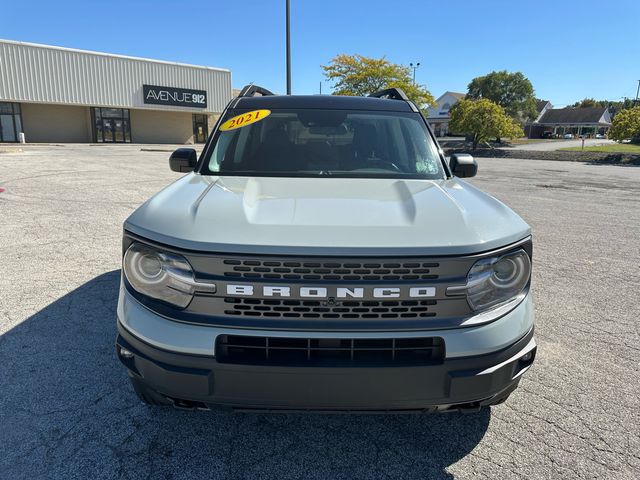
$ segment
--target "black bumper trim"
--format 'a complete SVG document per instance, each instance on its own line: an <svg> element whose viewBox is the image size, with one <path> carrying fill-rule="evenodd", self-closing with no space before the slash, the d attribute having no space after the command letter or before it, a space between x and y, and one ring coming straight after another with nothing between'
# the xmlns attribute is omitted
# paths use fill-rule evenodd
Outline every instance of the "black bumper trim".
<svg viewBox="0 0 640 480"><path fill-rule="evenodd" d="M487 355L444 360L443 364L423 366L356 367L308 367L221 364L215 358L170 352L152 346L135 337L118 322L117 352L119 358L132 374L150 388L169 398L246 410L383 411L445 410L451 408L471 408L494 403L509 394L517 385L520 379L519 373L533 362L535 349L527 363L515 359L493 372L479 375L481 371L506 361L522 350L533 338L533 330L507 348ZM133 353L133 358L124 358L120 353L120 347Z"/></svg>

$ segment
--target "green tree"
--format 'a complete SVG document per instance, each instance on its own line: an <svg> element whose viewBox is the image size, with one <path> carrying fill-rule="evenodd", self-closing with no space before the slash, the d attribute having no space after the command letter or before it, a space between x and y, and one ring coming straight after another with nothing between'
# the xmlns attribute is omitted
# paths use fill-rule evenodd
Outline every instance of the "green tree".
<svg viewBox="0 0 640 480"><path fill-rule="evenodd" d="M634 100L626 98L622 101L596 100L592 98L586 98L571 105L572 108L603 107L608 107L611 115L613 117L619 112L623 110L633 108L634 106Z"/></svg>
<svg viewBox="0 0 640 480"><path fill-rule="evenodd" d="M634 100L625 97L623 101L611 101L613 102L605 101L613 118L619 112L624 110L633 108L636 103Z"/></svg>
<svg viewBox="0 0 640 480"><path fill-rule="evenodd" d="M452 131L463 132L473 136L473 149L475 150L480 142L484 142L491 138L501 137L512 138L523 136L524 134L521 127L514 119L507 115L505 111L502 107L487 99L479 99L477 100L465 99L458 102L451 110L450 128Z"/></svg>
<svg viewBox="0 0 640 480"><path fill-rule="evenodd" d="M325 76L334 83L333 95L365 96L387 88L401 88L407 95L419 108L423 109L435 103L433 96L423 85L414 84L411 74L411 68L392 63L383 57L378 59L357 55L349 55L344 54L334 57L329 65L322 66Z"/></svg>
<svg viewBox="0 0 640 480"><path fill-rule="evenodd" d="M608 101L599 101L592 98L584 98L584 99L571 105L572 108L584 108L605 107L608 105Z"/></svg>
<svg viewBox="0 0 640 480"><path fill-rule="evenodd" d="M469 84L467 98L474 99L484 98L489 100L504 108L507 114L520 123L524 123L533 119L537 116L535 95L533 87L530 81L520 72L511 73L506 71L495 71L483 76L474 78Z"/></svg>
<svg viewBox="0 0 640 480"><path fill-rule="evenodd" d="M612 121L612 125L608 134L609 138L617 141L621 141L626 139L630 139L636 143L640 143L640 106L619 111Z"/></svg>

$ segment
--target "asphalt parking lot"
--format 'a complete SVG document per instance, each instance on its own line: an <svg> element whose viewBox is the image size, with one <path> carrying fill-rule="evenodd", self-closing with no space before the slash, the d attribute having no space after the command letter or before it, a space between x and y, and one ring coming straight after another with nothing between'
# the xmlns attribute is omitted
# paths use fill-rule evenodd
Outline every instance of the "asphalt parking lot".
<svg viewBox="0 0 640 480"><path fill-rule="evenodd" d="M155 479L234 478L400 478L404 479L473 478L563 478L631 479L640 477L640 305L640 168L515 159L480 159L480 174L472 182L510 205L534 227L534 288L539 349L537 362L507 403L474 415L279 415L190 412L144 407L137 400L114 353L115 313L119 278L121 224L136 206L179 175L169 171L167 146L142 152L139 146L26 146L23 152L0 152L0 479L47 478L151 478Z"/></svg>

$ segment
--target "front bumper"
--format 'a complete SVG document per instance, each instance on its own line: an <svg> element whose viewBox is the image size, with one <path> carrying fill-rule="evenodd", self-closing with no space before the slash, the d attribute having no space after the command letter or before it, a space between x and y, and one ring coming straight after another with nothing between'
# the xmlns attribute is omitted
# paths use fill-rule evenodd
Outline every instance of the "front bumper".
<svg viewBox="0 0 640 480"><path fill-rule="evenodd" d="M117 313L117 317L125 329L144 342L159 349L177 353L207 357L212 357L214 346L219 335L238 335L279 336L291 338L319 337L324 338L351 338L372 339L393 337L398 338L413 338L419 336L432 336L441 338L445 341L447 359L471 357L493 353L510 347L514 342L523 337L534 327L534 308L530 294L515 308L498 319L484 324L467 326L463 328L395 331L391 332L382 330L365 331L329 330L286 330L273 328L276 322L266 322L263 328L258 329L222 327L192 324L178 321L165 317L149 309L136 300L121 282Z"/></svg>
<svg viewBox="0 0 640 480"><path fill-rule="evenodd" d="M535 357L536 348L532 330L506 348L490 354L461 358L447 358L441 364L424 366L346 367L306 367L219 364L214 357L171 352L157 348L135 337L118 320L117 354L132 376L177 405L221 406L247 410L380 411L415 411L472 409L500 402L517 386L521 376L531 365ZM122 356L122 349L126 349L132 356Z"/></svg>

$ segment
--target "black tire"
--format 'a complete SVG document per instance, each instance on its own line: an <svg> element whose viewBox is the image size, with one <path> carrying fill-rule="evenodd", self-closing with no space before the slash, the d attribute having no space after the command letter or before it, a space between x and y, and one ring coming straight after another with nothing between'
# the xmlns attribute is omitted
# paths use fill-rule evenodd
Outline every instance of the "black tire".
<svg viewBox="0 0 640 480"><path fill-rule="evenodd" d="M129 377L135 393L142 403L152 406L169 406L173 404L169 399L161 395L147 386L144 382L134 376L130 375Z"/></svg>

